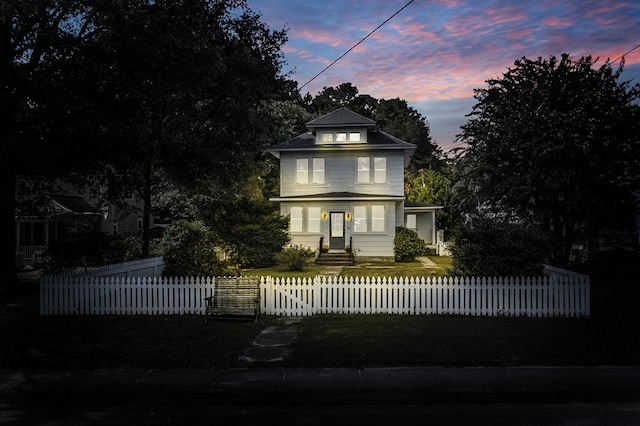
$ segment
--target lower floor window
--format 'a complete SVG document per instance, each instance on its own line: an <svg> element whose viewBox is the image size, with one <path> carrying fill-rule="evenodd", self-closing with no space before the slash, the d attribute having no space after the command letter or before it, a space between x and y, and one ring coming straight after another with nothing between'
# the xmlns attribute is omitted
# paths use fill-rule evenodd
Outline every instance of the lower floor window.
<svg viewBox="0 0 640 426"><path fill-rule="evenodd" d="M371 205L369 206L354 206L353 223L354 221L353 231L357 233L362 233L370 231L373 232L386 232L386 205Z"/></svg>
<svg viewBox="0 0 640 426"><path fill-rule="evenodd" d="M321 208L317 206L304 207L300 206L294 206L290 208L290 232L300 233L304 232L313 233L319 233L321 229ZM305 222L306 224L306 230L305 227Z"/></svg>

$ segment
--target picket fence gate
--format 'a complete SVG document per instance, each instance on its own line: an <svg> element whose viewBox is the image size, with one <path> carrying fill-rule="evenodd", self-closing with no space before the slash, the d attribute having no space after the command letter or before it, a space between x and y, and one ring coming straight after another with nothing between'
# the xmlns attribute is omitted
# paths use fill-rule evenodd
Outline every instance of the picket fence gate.
<svg viewBox="0 0 640 426"><path fill-rule="evenodd" d="M261 314L283 316L304 316L333 313L342 314L403 314L420 315L439 314L487 316L581 317L590 315L590 285L588 275L573 274L536 277L392 277L342 277L320 276L309 278L261 278ZM40 288L40 315L117 315L204 314L205 306L204 298L212 295L215 287L215 277L190 277L170 278L53 276L42 278Z"/></svg>

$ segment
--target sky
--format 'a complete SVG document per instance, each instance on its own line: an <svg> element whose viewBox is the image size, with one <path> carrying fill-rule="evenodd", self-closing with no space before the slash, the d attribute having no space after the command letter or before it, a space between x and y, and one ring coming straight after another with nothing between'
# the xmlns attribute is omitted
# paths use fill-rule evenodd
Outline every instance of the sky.
<svg viewBox="0 0 640 426"><path fill-rule="evenodd" d="M379 99L403 98L428 120L432 138L445 150L452 146L475 101L473 97L473 88L487 88L486 79L500 77L522 56L530 59L558 57L567 52L574 60L586 55L600 58L598 64L603 64L607 59L614 60L640 44L640 0L415 0L317 78L309 83L312 78L407 4L410 0L247 0L250 9L262 15L262 20L273 30L287 29L288 40L283 49L285 64L282 71L297 81L303 95L309 92L313 97L325 87L335 87L347 81L357 87L360 94L367 94ZM622 79L640 83L640 47L627 55Z"/></svg>

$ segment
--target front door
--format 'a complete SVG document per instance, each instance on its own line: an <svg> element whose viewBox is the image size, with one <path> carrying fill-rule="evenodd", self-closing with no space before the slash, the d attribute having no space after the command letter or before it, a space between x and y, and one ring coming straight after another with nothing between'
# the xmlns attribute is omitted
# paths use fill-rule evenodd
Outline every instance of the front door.
<svg viewBox="0 0 640 426"><path fill-rule="evenodd" d="M345 216L344 212L330 212L330 249L344 249L345 245Z"/></svg>

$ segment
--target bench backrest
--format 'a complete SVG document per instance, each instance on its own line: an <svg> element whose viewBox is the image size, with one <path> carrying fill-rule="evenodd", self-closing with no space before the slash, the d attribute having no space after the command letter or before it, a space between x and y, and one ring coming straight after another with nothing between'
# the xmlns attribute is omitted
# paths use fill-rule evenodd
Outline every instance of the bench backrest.
<svg viewBox="0 0 640 426"><path fill-rule="evenodd" d="M252 277L232 277L230 278L216 278L214 296L214 305L218 307L230 306L241 307L248 307L255 306L258 302L260 298L260 278Z"/></svg>

